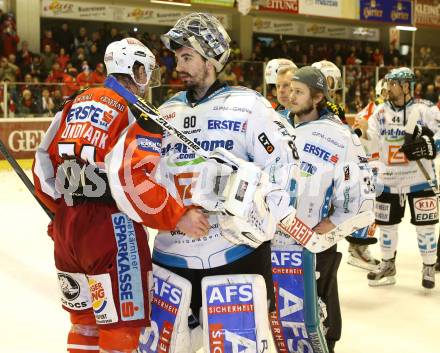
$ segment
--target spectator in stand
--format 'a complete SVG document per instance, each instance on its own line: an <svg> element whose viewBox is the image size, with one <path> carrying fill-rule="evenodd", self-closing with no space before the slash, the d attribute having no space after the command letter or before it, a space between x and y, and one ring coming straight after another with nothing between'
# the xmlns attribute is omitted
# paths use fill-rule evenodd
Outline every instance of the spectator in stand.
<svg viewBox="0 0 440 353"><path fill-rule="evenodd" d="M91 73L93 86L94 85L99 85L104 83L106 76L104 67L103 63L99 63L96 65L96 69Z"/></svg>
<svg viewBox="0 0 440 353"><path fill-rule="evenodd" d="M9 63L8 59L6 57L2 57L0 60L0 81L4 81L7 80L11 82L15 82L17 81L18 69L15 65Z"/></svg>
<svg viewBox="0 0 440 353"><path fill-rule="evenodd" d="M355 94L355 98L349 105L350 112L352 112L356 113L362 110L362 109L365 105L363 101L362 100L360 91L356 91Z"/></svg>
<svg viewBox="0 0 440 353"><path fill-rule="evenodd" d="M19 42L19 37L16 32L14 19L8 18L3 25L4 26L1 35L1 49L2 47L1 55L6 57L10 54L17 55L17 46Z"/></svg>
<svg viewBox="0 0 440 353"><path fill-rule="evenodd" d="M68 23L67 24L66 22L62 24L60 29L55 32L55 39L58 44L61 50L62 47L69 56L72 52L74 44L74 36L72 32L69 28Z"/></svg>
<svg viewBox="0 0 440 353"><path fill-rule="evenodd" d="M163 49L160 58L160 65L162 65L166 66L168 72L172 72L174 68L174 55L170 55L170 53L167 49Z"/></svg>
<svg viewBox="0 0 440 353"><path fill-rule="evenodd" d="M34 79L30 74L26 74L24 77L24 84L19 85L19 95L21 96L23 91L27 89L31 91L33 97L37 97L41 94L39 85L36 85ZM13 98L16 100L14 101L18 101L18 96L17 96Z"/></svg>
<svg viewBox="0 0 440 353"><path fill-rule="evenodd" d="M231 70L235 75L237 78L238 84L241 86L244 80L242 68L242 63L240 62L234 62L236 63L231 63Z"/></svg>
<svg viewBox="0 0 440 353"><path fill-rule="evenodd" d="M351 51L351 52L349 56L346 60L346 65L355 65L359 64L359 60L356 56L356 55L355 51Z"/></svg>
<svg viewBox="0 0 440 353"><path fill-rule="evenodd" d="M85 54L86 55L88 55L91 44L91 42L87 36L87 32L85 27L80 27L78 33L78 34L74 39L74 49L75 51L80 47L84 48Z"/></svg>
<svg viewBox="0 0 440 353"><path fill-rule="evenodd" d="M113 27L110 31L110 36L111 42L114 41L118 41L123 39L123 37L121 33L120 33L118 28Z"/></svg>
<svg viewBox="0 0 440 353"><path fill-rule="evenodd" d="M218 75L218 80L221 82L226 83L230 86L237 86L238 84L238 80L236 76L232 71L231 69L231 65L230 63L225 66L223 71Z"/></svg>
<svg viewBox="0 0 440 353"><path fill-rule="evenodd" d="M104 55L105 47L103 47L102 42L101 36L100 32L96 31L94 31L93 33L92 31L91 40L92 44L96 45L98 53L102 56L101 57Z"/></svg>
<svg viewBox="0 0 440 353"><path fill-rule="evenodd" d="M53 65L56 61L57 57L55 53L51 51L53 50L49 44L44 45L44 50L41 55L43 72L43 76L46 77L49 75L50 70L51 70Z"/></svg>
<svg viewBox="0 0 440 353"><path fill-rule="evenodd" d="M388 66L393 65L394 59L394 58L398 57L396 58L400 59L400 54L398 50L396 48L394 44L390 44L388 51L385 53L384 58L384 62L386 66Z"/></svg>
<svg viewBox="0 0 440 353"><path fill-rule="evenodd" d="M61 83L63 80L64 70L62 70L59 63L57 62L55 62L52 66L52 68L45 82L48 83Z"/></svg>
<svg viewBox="0 0 440 353"><path fill-rule="evenodd" d="M438 94L435 90L435 88L434 84L428 84L424 95L424 99L425 99L432 102L433 104L437 104L438 102Z"/></svg>
<svg viewBox="0 0 440 353"><path fill-rule="evenodd" d="M438 73L435 77L434 83L436 92L439 93L440 93L440 76Z"/></svg>
<svg viewBox="0 0 440 353"><path fill-rule="evenodd" d="M17 110L16 115L21 116L27 116L31 115L32 116L38 114L38 111L37 102L32 96L32 95L31 91L27 89L23 91L22 96L18 101L17 104Z"/></svg>
<svg viewBox="0 0 440 353"><path fill-rule="evenodd" d="M14 95L12 94L17 92L12 92L11 85L8 85L6 104L6 116L12 119L15 115L16 109L16 101L13 96ZM4 90L0 90L0 111L1 117L5 116L4 94ZM7 80L4 82L9 83Z"/></svg>
<svg viewBox="0 0 440 353"><path fill-rule="evenodd" d="M382 53L381 53L379 48L375 48L375 49L372 55L372 61L373 65L378 66L383 66L384 64L384 59Z"/></svg>
<svg viewBox="0 0 440 353"><path fill-rule="evenodd" d="M238 43L234 40L230 42L231 56L234 60L242 60L242 57L241 50L238 45Z"/></svg>
<svg viewBox="0 0 440 353"><path fill-rule="evenodd" d="M56 61L60 66L60 68L64 71L65 67L66 69L67 63L71 61L70 55L66 53L66 51L62 46L56 59Z"/></svg>
<svg viewBox="0 0 440 353"><path fill-rule="evenodd" d="M415 84L414 89L413 98L418 99L422 99L423 97L423 87L422 83L419 82Z"/></svg>
<svg viewBox="0 0 440 353"><path fill-rule="evenodd" d="M41 45L41 49L44 51L45 46L48 44L53 52L58 52L58 45L56 41L54 39L52 30L48 29L44 31L44 32Z"/></svg>
<svg viewBox="0 0 440 353"><path fill-rule="evenodd" d="M160 51L163 47L162 43L159 36L155 33L152 33L148 35L148 33L144 33L146 34L143 39L145 45L149 45L147 46L151 49L150 50L156 49L154 50Z"/></svg>
<svg viewBox="0 0 440 353"><path fill-rule="evenodd" d="M257 43L252 54L253 54L251 60L252 61L264 61L264 57L262 49L262 47L261 43Z"/></svg>
<svg viewBox="0 0 440 353"><path fill-rule="evenodd" d="M9 54L8 59L9 65L15 70L16 74L16 80L19 81L21 80L22 74L21 76L21 71L17 64L16 63L16 55L12 54Z"/></svg>
<svg viewBox="0 0 440 353"><path fill-rule="evenodd" d="M90 52L87 58L87 61L89 65L91 70L93 70L95 69L97 64L102 61L102 55L98 52L98 48L96 44L92 44L90 47Z"/></svg>
<svg viewBox="0 0 440 353"><path fill-rule="evenodd" d="M91 73L90 68L87 62L84 62L82 66L82 72L77 75L76 80L77 84L78 84L80 89L84 89L89 87L93 85L93 77Z"/></svg>
<svg viewBox="0 0 440 353"><path fill-rule="evenodd" d="M161 84L166 85L168 83L169 79L169 72L166 67L167 66L161 65L159 68L160 72Z"/></svg>
<svg viewBox="0 0 440 353"><path fill-rule="evenodd" d="M292 61L296 63L300 63L301 62L302 52L301 47L299 44L295 44L293 47L293 48L290 53L289 57L291 57ZM287 56L286 58L288 58Z"/></svg>
<svg viewBox="0 0 440 353"><path fill-rule="evenodd" d="M42 63L41 57L38 55L34 55L32 59L32 64L31 64L29 73L30 73L32 77L37 77L40 81L45 79L44 73L44 69Z"/></svg>
<svg viewBox="0 0 440 353"><path fill-rule="evenodd" d="M85 49L83 47L79 47L76 49L76 53L73 56L71 62L72 66L76 68L77 70L78 71L82 70L82 65L84 61L87 61L87 57L85 53Z"/></svg>
<svg viewBox="0 0 440 353"><path fill-rule="evenodd" d="M79 90L79 86L76 81L76 77L78 73L77 69L73 67L69 64L66 70L66 72L63 76L62 95L66 98L70 96L78 90Z"/></svg>
<svg viewBox="0 0 440 353"><path fill-rule="evenodd" d="M182 82L178 76L177 71L174 69L171 74L171 77L168 83L170 85L175 86L182 85Z"/></svg>
<svg viewBox="0 0 440 353"><path fill-rule="evenodd" d="M56 86L53 88L52 95L52 99L55 107L54 109L56 112L60 110L61 110L62 107L64 103L64 99L62 95L61 88L60 86Z"/></svg>
<svg viewBox="0 0 440 353"><path fill-rule="evenodd" d="M29 50L29 45L27 41L23 41L21 44L21 48L17 53L17 64L20 69L23 75L24 74L30 71L30 66L32 62L33 53Z"/></svg>
<svg viewBox="0 0 440 353"><path fill-rule="evenodd" d="M394 68L402 67L401 66L400 57L396 56L394 56L392 60L391 66Z"/></svg>
<svg viewBox="0 0 440 353"><path fill-rule="evenodd" d="M56 112L55 107L53 100L50 95L50 92L48 88L43 88L41 96L37 99L36 110L38 115L43 116L54 116Z"/></svg>

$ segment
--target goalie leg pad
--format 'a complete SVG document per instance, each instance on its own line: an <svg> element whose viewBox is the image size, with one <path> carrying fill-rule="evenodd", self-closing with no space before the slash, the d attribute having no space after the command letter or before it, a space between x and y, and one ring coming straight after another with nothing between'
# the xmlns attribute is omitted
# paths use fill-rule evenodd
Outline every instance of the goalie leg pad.
<svg viewBox="0 0 440 353"><path fill-rule="evenodd" d="M271 327L278 352L324 352L328 352L320 322L319 305L317 300L314 255L298 245L273 245L271 259L276 301L276 311L271 313Z"/></svg>
<svg viewBox="0 0 440 353"><path fill-rule="evenodd" d="M153 353L157 352L178 353L187 353L192 351L188 319L190 308L192 286L190 282L184 278L176 274L153 263L153 270L154 292L152 297L151 314L151 327L144 329L140 336L138 351L141 353Z"/></svg>
<svg viewBox="0 0 440 353"><path fill-rule="evenodd" d="M261 275L239 275L208 276L203 278L202 285L204 348L204 352L209 353L221 352L226 353L234 353L239 351L254 352L268 352L270 335L265 281Z"/></svg>

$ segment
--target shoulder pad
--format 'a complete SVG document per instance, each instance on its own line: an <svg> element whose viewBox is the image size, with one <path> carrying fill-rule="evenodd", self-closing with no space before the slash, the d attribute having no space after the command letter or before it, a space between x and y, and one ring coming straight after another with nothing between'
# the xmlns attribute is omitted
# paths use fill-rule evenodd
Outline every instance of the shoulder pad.
<svg viewBox="0 0 440 353"><path fill-rule="evenodd" d="M153 133L157 134L161 134L163 133L163 129L160 125L155 122L146 114L142 112L133 105L129 103L128 107L133 115L136 119L138 124L141 126L143 130Z"/></svg>
<svg viewBox="0 0 440 353"><path fill-rule="evenodd" d="M339 125L343 125L342 121L341 121L340 117L335 114L331 112L328 112L320 117L320 119L324 119L329 120L338 124Z"/></svg>
<svg viewBox="0 0 440 353"><path fill-rule="evenodd" d="M64 110L65 106L69 106L72 104L76 97L80 95L88 90L88 88L84 88L76 91L71 95L67 98L65 99L62 105L61 109Z"/></svg>
<svg viewBox="0 0 440 353"><path fill-rule="evenodd" d="M417 103L425 105L429 107L431 107L435 104L430 101L425 99L417 98L418 99L414 99L414 103Z"/></svg>

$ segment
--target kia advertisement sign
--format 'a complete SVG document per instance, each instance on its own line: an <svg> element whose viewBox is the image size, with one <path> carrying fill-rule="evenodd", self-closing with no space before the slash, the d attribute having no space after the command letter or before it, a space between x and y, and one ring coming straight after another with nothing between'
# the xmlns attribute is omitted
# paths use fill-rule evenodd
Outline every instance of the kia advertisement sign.
<svg viewBox="0 0 440 353"><path fill-rule="evenodd" d="M34 154L42 140L46 131L50 125L51 119L41 118L43 119L20 119L0 119L0 138L15 159L30 159L34 158ZM0 160L5 158L0 153Z"/></svg>

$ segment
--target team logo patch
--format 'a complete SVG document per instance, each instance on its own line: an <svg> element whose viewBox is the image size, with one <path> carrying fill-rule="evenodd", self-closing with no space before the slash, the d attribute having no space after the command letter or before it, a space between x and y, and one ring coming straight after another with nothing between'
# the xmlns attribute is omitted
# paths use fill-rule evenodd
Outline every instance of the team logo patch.
<svg viewBox="0 0 440 353"><path fill-rule="evenodd" d="M275 147L273 145L270 141L265 133L260 133L262 134L258 135L258 139L263 146L266 151L270 154L274 151Z"/></svg>
<svg viewBox="0 0 440 353"><path fill-rule="evenodd" d="M112 285L109 273L101 275L92 275L88 276L88 283L91 295L92 307L95 315L95 319L98 324L105 324L114 323L118 322L118 316L116 310L115 304L113 298Z"/></svg>
<svg viewBox="0 0 440 353"><path fill-rule="evenodd" d="M138 135L136 135L136 137L138 148L144 151L160 154L161 150L161 139L148 136Z"/></svg>
<svg viewBox="0 0 440 353"><path fill-rule="evenodd" d="M60 283L61 289L63 295L67 300L71 301L79 297L80 291L80 287L78 282L73 278L69 275L65 273L58 273L58 278Z"/></svg>
<svg viewBox="0 0 440 353"><path fill-rule="evenodd" d="M73 310L82 310L87 309L91 307L91 302L89 293L88 289L87 278L84 274L78 273L73 273L57 271L59 286L61 292L60 299L64 307Z"/></svg>
<svg viewBox="0 0 440 353"><path fill-rule="evenodd" d="M123 213L112 214L112 219L115 238L117 245L117 261L118 285L121 317L122 321L129 321L141 319L145 318L144 307L144 302L140 266L140 261L135 232L133 222Z"/></svg>

